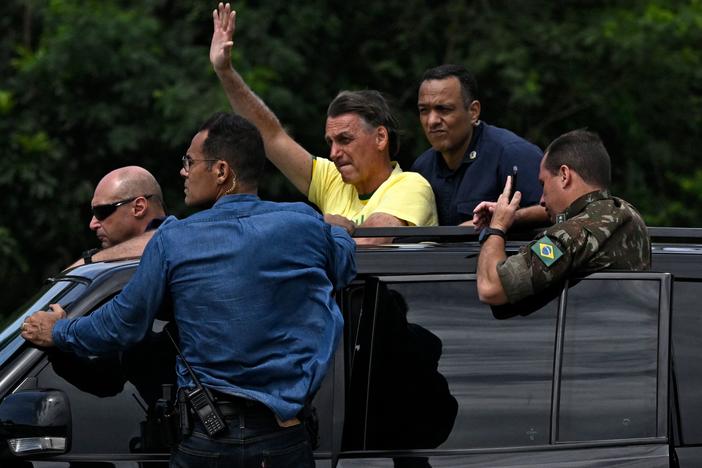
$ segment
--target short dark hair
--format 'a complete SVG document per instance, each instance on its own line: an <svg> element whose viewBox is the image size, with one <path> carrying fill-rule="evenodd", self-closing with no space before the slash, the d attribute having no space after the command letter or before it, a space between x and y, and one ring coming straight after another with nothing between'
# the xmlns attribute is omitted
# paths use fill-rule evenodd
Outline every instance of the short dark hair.
<svg viewBox="0 0 702 468"><path fill-rule="evenodd" d="M399 136L399 125L391 110L386 98L379 92L374 90L361 90L359 91L341 91L330 104L327 111L327 117L337 117L344 114L350 113L358 115L367 124L375 128L381 126L385 127L388 133L389 139L389 153L392 158L397 155L400 147Z"/></svg>
<svg viewBox="0 0 702 468"><path fill-rule="evenodd" d="M460 84L465 107L468 108L471 102L478 99L478 86L477 81L473 75L463 66L454 64L445 64L426 70L423 75L421 82L432 80L442 80L451 77L456 77Z"/></svg>
<svg viewBox="0 0 702 468"><path fill-rule="evenodd" d="M230 113L219 112L214 114L201 126L200 131L208 130L208 135L203 144L203 151L208 158L224 160L231 166L238 180L244 183L257 186L265 163L265 151L261 135L256 127L246 119L238 115ZM213 165L209 163L209 169Z"/></svg>
<svg viewBox="0 0 702 468"><path fill-rule="evenodd" d="M550 143L545 152L544 168L552 174L556 174L561 166L565 165L576 172L587 184L604 189L608 189L611 182L611 162L610 157L599 135L585 129L577 129L561 135Z"/></svg>

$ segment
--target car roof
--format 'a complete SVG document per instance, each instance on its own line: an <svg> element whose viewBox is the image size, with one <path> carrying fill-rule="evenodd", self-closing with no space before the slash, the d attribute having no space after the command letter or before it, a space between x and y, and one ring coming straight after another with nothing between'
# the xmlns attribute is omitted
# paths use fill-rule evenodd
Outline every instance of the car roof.
<svg viewBox="0 0 702 468"><path fill-rule="evenodd" d="M475 228L458 226L430 227L360 228L356 230L354 237L395 237L395 242L391 244L375 245L362 245L357 248L357 264L359 273L368 274L474 273L480 249ZM676 270L677 258L702 255L702 228L649 227L649 232L652 239L652 249L654 256L659 259L669 257L666 261L654 259L654 269L669 271ZM139 257L128 259L93 263L66 270L53 279L82 278L91 282L108 273L112 274L116 270L137 268ZM507 252L515 252L522 246L529 242L541 230L510 232L506 246ZM402 251L403 255L398 255L398 251Z"/></svg>

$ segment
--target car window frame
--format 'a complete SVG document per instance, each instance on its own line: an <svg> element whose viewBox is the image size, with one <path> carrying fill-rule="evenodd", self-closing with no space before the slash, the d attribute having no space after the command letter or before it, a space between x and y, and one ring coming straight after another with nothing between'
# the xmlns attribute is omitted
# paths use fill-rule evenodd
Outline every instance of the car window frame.
<svg viewBox="0 0 702 468"><path fill-rule="evenodd" d="M656 435L642 438L627 438L626 441L631 443L644 442L658 442L667 441L669 433L668 421L669 415L668 397L669 393L669 363L671 336L671 327L672 293L673 275L669 273L620 271L622 272L598 272L590 275L573 278L567 281L562 292L562 298L559 305L557 332L557 348L554 363L554 381L553 402L550 445L556 446L586 444L594 444L600 446L604 446L622 443L620 439L616 441L604 439L581 442L558 440L560 411L563 356L568 304L568 291L571 284L582 281L603 280L625 280L629 279L644 280L659 280L658 333L657 366L657 382Z"/></svg>
<svg viewBox="0 0 702 468"><path fill-rule="evenodd" d="M669 388L668 379L669 367L670 319L672 307L672 273L622 271L621 272L599 272L566 281L558 296L556 335L554 343L554 370L551 376L553 388L551 395L551 425L548 445L537 447L549 450L555 450L565 446L604 447L622 444L622 440L596 440L580 442L564 441L557 441L564 340L568 303L568 288L573 281L602 280L656 280L660 283L658 324L656 436L625 440L627 444L650 443L666 443L668 436L668 400ZM377 312L380 283L436 281L475 281L478 275L471 273L429 273L425 274L370 274L359 277L356 281L365 281L366 297L372 299L373 310L363 310L367 320L372 321ZM354 390L363 389L363 400L367 403L362 410L367 410L368 392L368 381L357 382L359 378L369 378L370 355L361 359L357 356L347 355L346 389L347 395L351 395ZM403 450L399 452L423 454L431 453L438 454L442 453L441 448L431 450ZM358 353L358 339L347 343L345 350L349 353ZM499 450L495 448L469 448L459 450L466 453ZM359 334L370 325L358 325ZM365 345L371 347L374 336L370 336ZM364 426L361 440L365 441L366 426ZM356 411L360 408L350 408L346 406L346 411ZM517 448L512 446L505 446L502 450ZM354 368L350 368L350 363L354 363Z"/></svg>

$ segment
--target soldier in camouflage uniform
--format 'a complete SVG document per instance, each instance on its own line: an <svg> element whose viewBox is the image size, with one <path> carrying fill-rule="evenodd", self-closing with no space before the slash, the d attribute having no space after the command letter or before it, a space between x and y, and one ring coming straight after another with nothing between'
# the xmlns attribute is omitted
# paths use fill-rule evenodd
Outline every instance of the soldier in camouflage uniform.
<svg viewBox="0 0 702 468"><path fill-rule="evenodd" d="M511 178L507 183L497 203L489 225L481 234L482 247L478 265L478 289L481 300L492 305L517 302L569 277L607 269L639 271L650 269L651 248L646 226L636 209L624 200L610 196L608 189L611 176L609 156L597 134L581 130L577 130L562 135L550 144L541 163L539 179L544 188L541 204L555 223L517 254L507 258L504 247L504 234L512 224L522 194L516 192L510 202Z"/></svg>

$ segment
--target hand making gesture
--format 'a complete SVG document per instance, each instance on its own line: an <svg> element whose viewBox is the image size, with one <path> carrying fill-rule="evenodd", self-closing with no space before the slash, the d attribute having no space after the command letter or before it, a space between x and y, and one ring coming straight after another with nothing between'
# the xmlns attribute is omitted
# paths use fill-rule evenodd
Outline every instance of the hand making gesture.
<svg viewBox="0 0 702 468"><path fill-rule="evenodd" d="M210 59L215 71L224 70L231 66L231 50L233 46L233 35L235 28L235 22L236 12L232 10L229 3L224 4L220 2L217 9L213 10L213 20L214 26L210 52Z"/></svg>
<svg viewBox="0 0 702 468"><path fill-rule="evenodd" d="M487 209L492 212L492 216L489 222L489 227L500 229L504 232L507 232L514 222L516 212L519 208L519 203L521 200L521 192L515 191L510 201L510 194L512 186L512 176L508 176L504 189L498 198L492 210Z"/></svg>

